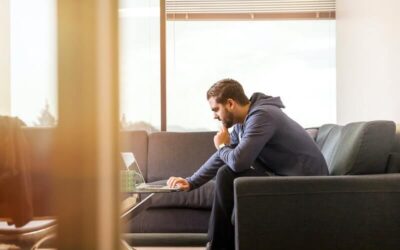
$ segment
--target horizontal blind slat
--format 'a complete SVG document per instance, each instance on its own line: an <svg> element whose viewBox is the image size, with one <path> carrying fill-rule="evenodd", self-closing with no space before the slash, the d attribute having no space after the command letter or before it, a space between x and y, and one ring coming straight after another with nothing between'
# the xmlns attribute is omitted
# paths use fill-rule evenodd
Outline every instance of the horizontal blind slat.
<svg viewBox="0 0 400 250"><path fill-rule="evenodd" d="M194 0L190 1L186 0L166 0L166 10L167 14L180 13L235 13L278 12L286 12L289 10L295 12L304 12L335 11L336 5L335 0L299 0L295 1L283 0L258 0L248 1L240 0L236 1L228 0L205 0L207 1Z"/></svg>

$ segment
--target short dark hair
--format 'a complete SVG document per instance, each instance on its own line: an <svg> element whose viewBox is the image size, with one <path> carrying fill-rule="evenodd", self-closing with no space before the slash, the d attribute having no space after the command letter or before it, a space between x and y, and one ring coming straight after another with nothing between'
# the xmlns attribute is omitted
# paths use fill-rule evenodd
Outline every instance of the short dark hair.
<svg viewBox="0 0 400 250"><path fill-rule="evenodd" d="M239 82L235 80L227 78L219 81L215 83L211 86L207 92L207 100L208 100L212 97L214 97L217 103L220 103L225 104L227 100L228 99L232 99L237 102L241 105L245 105L249 103L249 100L245 94L243 88Z"/></svg>

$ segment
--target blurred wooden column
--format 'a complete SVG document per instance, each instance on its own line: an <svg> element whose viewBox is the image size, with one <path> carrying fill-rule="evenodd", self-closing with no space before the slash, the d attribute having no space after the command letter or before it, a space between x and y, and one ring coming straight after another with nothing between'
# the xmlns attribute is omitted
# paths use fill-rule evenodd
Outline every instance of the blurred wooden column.
<svg viewBox="0 0 400 250"><path fill-rule="evenodd" d="M55 164L55 176L56 195L55 199L59 224L57 241L59 249L118 249L120 235L118 214L119 202L117 169L118 151L118 14L118 0L58 0L58 70L59 84L58 88L59 104L59 115Z"/></svg>

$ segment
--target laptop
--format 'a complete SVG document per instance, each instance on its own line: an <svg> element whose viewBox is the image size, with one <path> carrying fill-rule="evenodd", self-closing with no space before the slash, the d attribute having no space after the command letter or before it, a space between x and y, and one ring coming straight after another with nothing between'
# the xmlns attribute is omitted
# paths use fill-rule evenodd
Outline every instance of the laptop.
<svg viewBox="0 0 400 250"><path fill-rule="evenodd" d="M135 171L135 192L141 193L152 192L150 193L163 192L176 192L181 190L177 187L170 188L170 187L166 185L162 185L150 184L146 183L142 173L133 153L131 152L121 152L121 156L123 160L125 166L127 170L131 170Z"/></svg>

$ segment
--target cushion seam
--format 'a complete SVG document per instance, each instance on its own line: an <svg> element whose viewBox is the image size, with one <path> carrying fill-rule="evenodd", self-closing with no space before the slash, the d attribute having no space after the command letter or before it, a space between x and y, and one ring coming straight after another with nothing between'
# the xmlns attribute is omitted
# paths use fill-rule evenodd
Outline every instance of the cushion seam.
<svg viewBox="0 0 400 250"><path fill-rule="evenodd" d="M388 191L376 190L373 190L369 191L329 191L323 192L325 191L315 192L300 192L280 193L267 193L247 194L249 195L241 194L237 194L236 197L238 198L245 197L249 197L268 196L283 196L300 195L304 195L333 194L339 194L358 193L400 193L400 189L399 191Z"/></svg>
<svg viewBox="0 0 400 250"><path fill-rule="evenodd" d="M357 150L357 153L355 155L355 161L353 162L353 166L352 166L343 174L347 175L350 174L352 169L360 162L359 157L360 159L359 155L364 142L365 138L364 139L368 126L369 128L369 123L368 123L364 126L363 127L362 134L360 140Z"/></svg>

